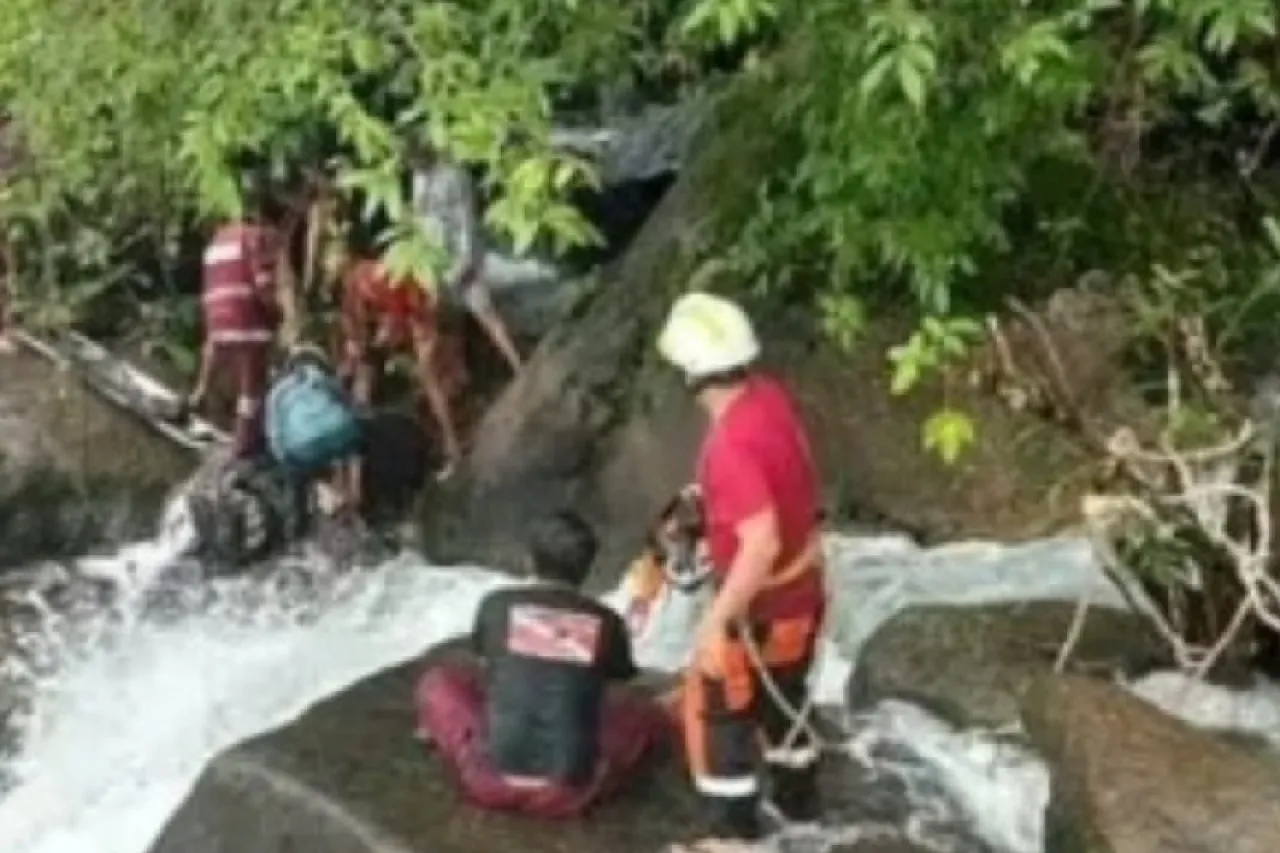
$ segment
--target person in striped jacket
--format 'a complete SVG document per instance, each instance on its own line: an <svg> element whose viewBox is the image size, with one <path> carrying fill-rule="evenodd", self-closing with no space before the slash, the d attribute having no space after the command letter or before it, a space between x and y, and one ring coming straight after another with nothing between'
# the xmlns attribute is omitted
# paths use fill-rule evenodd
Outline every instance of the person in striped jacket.
<svg viewBox="0 0 1280 853"><path fill-rule="evenodd" d="M224 370L232 374L236 397L233 453L240 459L255 457L264 450L263 405L269 379L270 353L282 318L277 295L277 269L281 247L279 233L264 220L265 183L255 175L247 175L242 182L243 216L218 226L204 252L202 301L205 335L197 381L185 404L184 413L197 409L203 404L213 375Z"/></svg>

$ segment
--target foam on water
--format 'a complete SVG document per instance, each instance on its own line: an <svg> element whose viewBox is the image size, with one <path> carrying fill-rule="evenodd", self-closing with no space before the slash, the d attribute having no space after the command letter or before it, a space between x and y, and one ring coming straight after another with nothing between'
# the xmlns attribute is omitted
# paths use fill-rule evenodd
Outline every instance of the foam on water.
<svg viewBox="0 0 1280 853"><path fill-rule="evenodd" d="M184 616L159 619L138 616L135 594L95 620L50 620L40 639L48 664L31 673L29 709L14 770L20 782L0 804L0 849L8 853L144 853L211 757L239 741L295 720L316 702L373 672L415 657L430 646L466 630L483 593L511 580L478 567L439 568L406 553L374 569L343 576L295 565L282 574L310 569L309 582L292 586L259 580L221 581L204 588L208 598ZM876 628L901 608L920 602L971 603L1030 598L1062 600L1092 589L1100 603L1109 603L1083 543L1067 538L1014 547L968 543L923 551L901 537L831 537L828 543L833 619L814 686L822 702L840 703L855 651ZM946 820L943 790L993 849L1008 853L1042 853L1041 813L1049 791L1046 771L1030 754L984 734L956 732L916 707L888 702L851 722L851 739L839 748L905 781L918 807L908 833L939 848L930 826ZM1169 708L1209 720L1252 721L1280 737L1280 697L1263 697L1247 712L1237 703L1230 712L1201 697L1191 702L1171 678L1144 681L1137 690ZM648 666L672 670L683 662L699 602L676 598L638 640L637 655ZM182 537L174 533L163 542L142 544L84 566L126 588L145 588L161 573ZM861 824L828 831L816 849L875 835L886 828Z"/></svg>
<svg viewBox="0 0 1280 853"><path fill-rule="evenodd" d="M465 630L482 594L507 580L477 569L434 569L407 555L382 566L377 572L333 580L309 609L291 601L249 613L230 603L170 624L129 623L99 638L95 649L68 650L68 665L43 685L28 725L17 770L22 783L0 805L0 850L40 853L143 853L213 754L252 735L292 721L316 701L381 668L411 658L433 644Z"/></svg>

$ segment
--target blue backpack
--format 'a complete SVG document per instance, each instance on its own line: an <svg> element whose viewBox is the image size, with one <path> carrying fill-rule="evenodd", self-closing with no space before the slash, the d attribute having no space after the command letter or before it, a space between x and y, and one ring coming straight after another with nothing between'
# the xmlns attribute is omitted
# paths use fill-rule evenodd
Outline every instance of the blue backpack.
<svg viewBox="0 0 1280 853"><path fill-rule="evenodd" d="M320 363L299 359L294 362L270 390L266 401L265 428L270 452L277 462L300 473L312 473L358 452L362 438L362 423L351 400L336 377Z"/></svg>

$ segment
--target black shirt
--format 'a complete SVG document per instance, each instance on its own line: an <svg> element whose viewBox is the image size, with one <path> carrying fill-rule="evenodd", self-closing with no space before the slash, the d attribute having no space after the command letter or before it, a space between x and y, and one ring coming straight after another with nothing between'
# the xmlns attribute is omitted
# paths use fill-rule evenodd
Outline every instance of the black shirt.
<svg viewBox="0 0 1280 853"><path fill-rule="evenodd" d="M607 681L632 679L637 673L625 624L617 613L570 587L540 584L499 590L489 594L481 604L473 631L474 650L487 662L487 744L489 757L503 774L544 778L571 785L589 782L597 764L602 707Z"/></svg>

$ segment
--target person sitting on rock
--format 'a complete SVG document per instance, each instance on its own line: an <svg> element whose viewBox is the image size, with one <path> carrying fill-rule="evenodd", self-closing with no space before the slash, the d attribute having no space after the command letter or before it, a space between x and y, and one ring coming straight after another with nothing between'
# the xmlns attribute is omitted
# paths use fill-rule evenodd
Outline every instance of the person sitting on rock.
<svg viewBox="0 0 1280 853"><path fill-rule="evenodd" d="M579 591L599 548L591 527L579 516L566 510L543 518L534 524L528 548L533 583L492 591L480 606L470 641L482 664L440 663L421 677L416 694L419 737L436 746L454 771L466 798L479 806L552 818L575 817L617 789L638 767L654 745L669 733L669 720L656 703L635 693L609 692L610 682L625 682L639 676L622 616Z"/></svg>
<svg viewBox="0 0 1280 853"><path fill-rule="evenodd" d="M372 404L374 378L389 351L410 347L416 360L417 378L443 442L444 464L435 472L438 481L450 477L462 455L450 398L466 380L459 358L444 358L437 320L436 301L430 286L419 282L393 280L380 261L355 257L341 242L331 250L328 263L330 276L341 286L342 373L352 379L355 399L362 407ZM355 500L362 500L362 478L358 469L353 474L352 493Z"/></svg>

